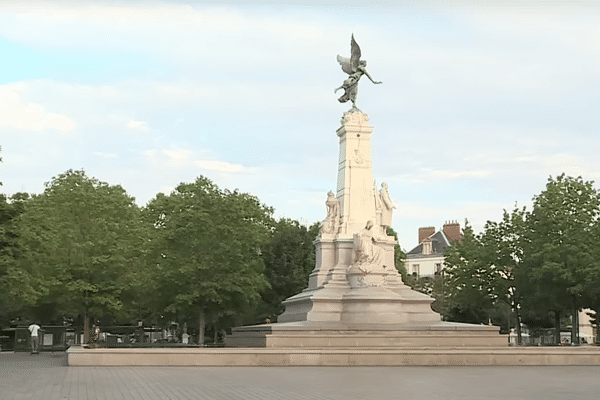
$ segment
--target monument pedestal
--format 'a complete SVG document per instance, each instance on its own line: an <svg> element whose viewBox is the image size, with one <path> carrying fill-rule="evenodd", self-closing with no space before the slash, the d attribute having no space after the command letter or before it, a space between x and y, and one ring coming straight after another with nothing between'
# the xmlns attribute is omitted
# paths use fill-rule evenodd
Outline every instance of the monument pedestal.
<svg viewBox="0 0 600 400"><path fill-rule="evenodd" d="M373 179L370 141L373 128L368 123L368 116L354 109L344 114L341 127L337 130L340 146L336 198L331 191L327 200L328 216L315 243L316 253L316 265L309 278L308 288L284 301L285 312L279 316L277 323L233 328L232 334L226 338L227 347L287 347L333 348L348 347L369 348L493 346L506 346L508 342L506 335L499 335L499 327L442 322L440 316L431 309L432 298L404 285L394 263L395 238L386 236L385 226L390 224L392 208L386 185L378 193Z"/></svg>
<svg viewBox="0 0 600 400"><path fill-rule="evenodd" d="M241 327L234 328L232 334L226 338L227 347L299 348L328 349L338 348L369 349L377 348L384 349L419 348L495 347L506 347L508 343L506 336L498 334L498 328L489 326L443 322L419 324L414 323L402 324L396 324L312 322L304 321L292 323L281 323Z"/></svg>

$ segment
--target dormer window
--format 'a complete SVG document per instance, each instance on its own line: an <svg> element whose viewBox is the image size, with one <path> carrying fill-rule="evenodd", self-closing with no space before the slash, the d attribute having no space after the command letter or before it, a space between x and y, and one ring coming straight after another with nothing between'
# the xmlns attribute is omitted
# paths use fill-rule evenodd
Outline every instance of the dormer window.
<svg viewBox="0 0 600 400"><path fill-rule="evenodd" d="M424 239L422 243L423 245L423 255L428 255L432 254L432 242L430 238L426 238L428 239Z"/></svg>

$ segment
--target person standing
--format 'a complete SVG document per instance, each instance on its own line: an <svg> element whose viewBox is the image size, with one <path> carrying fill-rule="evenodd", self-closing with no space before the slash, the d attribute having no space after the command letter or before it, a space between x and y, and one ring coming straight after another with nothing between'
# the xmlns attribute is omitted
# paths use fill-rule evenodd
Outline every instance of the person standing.
<svg viewBox="0 0 600 400"><path fill-rule="evenodd" d="M39 325L38 325L34 322L27 328L30 332L31 336L31 354L39 354L39 330L41 329Z"/></svg>

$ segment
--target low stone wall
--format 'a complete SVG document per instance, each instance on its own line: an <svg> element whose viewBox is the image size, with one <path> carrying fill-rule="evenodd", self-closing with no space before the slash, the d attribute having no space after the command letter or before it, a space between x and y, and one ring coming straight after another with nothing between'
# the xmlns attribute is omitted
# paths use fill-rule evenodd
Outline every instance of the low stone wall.
<svg viewBox="0 0 600 400"><path fill-rule="evenodd" d="M67 352L69 366L474 366L519 365L539 366L552 365L600 365L600 347L587 346L585 347L537 347L461 348L355 349L268 349L246 348L186 349L86 349L79 347L71 347Z"/></svg>

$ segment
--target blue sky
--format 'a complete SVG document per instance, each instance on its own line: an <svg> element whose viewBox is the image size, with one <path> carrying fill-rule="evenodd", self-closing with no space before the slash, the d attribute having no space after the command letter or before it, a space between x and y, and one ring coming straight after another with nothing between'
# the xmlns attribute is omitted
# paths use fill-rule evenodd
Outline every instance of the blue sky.
<svg viewBox="0 0 600 400"><path fill-rule="evenodd" d="M478 2L348 2L324 5L309 2L293 5L200 4L189 2L0 2L0 140L3 162L0 166L1 191L9 195L22 191L40 193L48 180L72 167L104 181L121 185L143 206L155 195L204 174L221 187L251 192L281 215L311 223L325 218L326 193L336 186L339 120L350 105L339 103L333 91L345 77L336 61L336 54L350 55L350 33L354 33L373 79L383 81L382 86L361 81L357 106L367 113L374 128L372 143L374 178L388 183L396 208L393 225L405 250L416 246L418 226L440 226L447 220L469 221L479 231L487 220L499 220L504 208L530 204L532 197L542 191L549 176L564 173L597 181L600 174L600 112L600 5L595 2Z"/></svg>

